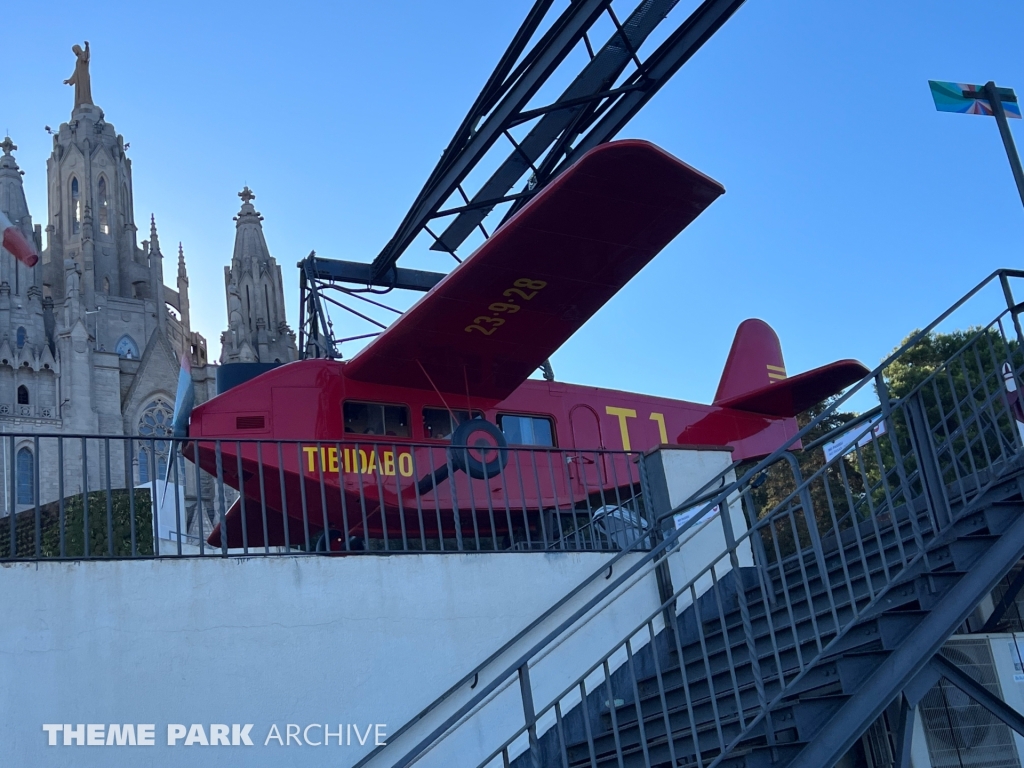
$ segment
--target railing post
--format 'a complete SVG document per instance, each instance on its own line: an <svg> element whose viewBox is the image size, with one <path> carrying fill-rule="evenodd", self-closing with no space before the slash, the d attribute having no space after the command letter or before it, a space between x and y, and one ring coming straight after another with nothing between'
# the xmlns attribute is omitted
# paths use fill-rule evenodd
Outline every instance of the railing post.
<svg viewBox="0 0 1024 768"><path fill-rule="evenodd" d="M790 466L799 495L801 505L804 511L805 520L815 559L823 584L828 584L828 573L815 511L809 489L805 483L798 460L790 451L783 454ZM797 548L799 549L798 531L794 531ZM828 483L827 473L823 473L822 478L823 482ZM840 539L840 532L837 528L835 532L838 542Z"/></svg>
<svg viewBox="0 0 1024 768"><path fill-rule="evenodd" d="M1024 346L1024 334L1021 327L1018 314L1017 309L1009 282L1008 276L1004 273L1000 273L1000 280L1001 285L1010 315L1013 321L1014 327L1017 335L1018 343Z"/></svg>
<svg viewBox="0 0 1024 768"><path fill-rule="evenodd" d="M741 617L747 649L759 704L765 715L765 731L768 747L775 748L775 735L761 668L747 601L747 596L737 552L737 542L733 531L729 499L727 495L720 504L720 516L727 550L737 589L737 602ZM728 632L724 621L722 621L722 635L728 639ZM710 567L714 575L717 563Z"/></svg>
<svg viewBox="0 0 1024 768"><path fill-rule="evenodd" d="M668 560L669 549L656 556L655 573L660 602L663 606L663 618L670 642L674 643L674 636L676 629L677 603ZM645 457L643 454L638 454L638 465L644 510L648 524L649 546L654 550L663 539L661 524L658 520L658 516L651 506L651 490Z"/></svg>
<svg viewBox="0 0 1024 768"><path fill-rule="evenodd" d="M933 512L938 528L945 528L950 522L951 512L945 496L945 487L942 479L941 472L920 394L915 394L904 401L910 438L914 446L923 489L928 503Z"/></svg>
<svg viewBox="0 0 1024 768"><path fill-rule="evenodd" d="M899 481L900 488L908 513L908 517L919 554L924 551L924 544L920 525L911 495L911 488L907 475L895 422L892 417L893 412L892 403L883 374L879 372L876 376L876 389L881 409L882 420L890 437L890 444L893 452L894 464ZM890 511L892 517L895 530L899 532L899 523L895 516L896 511L893 507ZM880 468L883 479L887 471L882 461Z"/></svg>
<svg viewBox="0 0 1024 768"><path fill-rule="evenodd" d="M10 543L10 550L9 554L11 558L17 557L17 543L16 520L17 480L15 450L16 445L14 436L9 436L9 461L8 474L10 479L9 484L8 515Z"/></svg>
<svg viewBox="0 0 1024 768"><path fill-rule="evenodd" d="M217 440L215 444L217 481L217 499L219 510L219 520L221 536L221 551L223 556L227 556L228 552L228 531L226 517L226 501L224 493L223 465L222 448L221 441ZM299 466L301 478L301 462Z"/></svg>
<svg viewBox="0 0 1024 768"><path fill-rule="evenodd" d="M536 716L529 671L529 665L527 661L518 670L525 722L527 728L529 743L529 763L532 768L541 768L541 762L540 747L536 730Z"/></svg>
<svg viewBox="0 0 1024 768"><path fill-rule="evenodd" d="M41 541L42 535L41 518L40 495L40 469L42 465L40 458L40 441L37 434L33 439L33 488L34 510L34 519L35 527L34 531L35 547L35 555L37 558L41 557Z"/></svg>

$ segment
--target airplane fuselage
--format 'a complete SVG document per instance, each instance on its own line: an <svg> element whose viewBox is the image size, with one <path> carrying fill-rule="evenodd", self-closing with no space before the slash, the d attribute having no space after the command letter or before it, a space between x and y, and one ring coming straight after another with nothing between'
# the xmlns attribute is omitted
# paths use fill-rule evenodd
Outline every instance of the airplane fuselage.
<svg viewBox="0 0 1024 768"><path fill-rule="evenodd" d="M345 362L309 360L288 364L252 379L194 408L189 435L199 449L200 465L252 499L251 507L282 511L295 540L306 525L374 536L390 521L394 531L403 509L449 510L468 499L501 495L503 504L536 510L577 503L612 490L638 483L636 463L623 452L643 452L664 444L729 446L736 460L768 454L798 431L794 420L652 396L557 382L528 380L500 403L463 393L367 383L346 376ZM457 472L436 485L423 483L444 461L454 427L470 415L499 426L514 456L497 478L474 479ZM279 544L284 533L272 518L270 538ZM249 520L250 543L263 539ZM443 522L429 527L431 536L450 526ZM239 544L238 536L228 535L233 547Z"/></svg>
<svg viewBox="0 0 1024 768"><path fill-rule="evenodd" d="M643 452L664 444L731 446L736 460L765 456L797 432L795 419L774 417L674 399L566 383L528 380L501 402L478 398L469 393L434 392L422 388L371 384L346 377L343 361L309 360L287 364L196 407L191 420L190 437L211 437L234 440L296 440L399 444L446 444L448 436L429 429L429 417L436 411L482 414L490 423L504 423L509 416L548 420L553 440L519 442L509 438L509 446ZM385 424L382 430L369 422L345 425L346 403L404 409L405 424Z"/></svg>

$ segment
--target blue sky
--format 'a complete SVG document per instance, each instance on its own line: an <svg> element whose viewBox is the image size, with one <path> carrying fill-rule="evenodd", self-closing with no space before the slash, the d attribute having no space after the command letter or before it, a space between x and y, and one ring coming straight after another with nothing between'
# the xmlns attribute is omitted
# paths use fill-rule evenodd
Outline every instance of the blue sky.
<svg viewBox="0 0 1024 768"><path fill-rule="evenodd" d="M923 325L997 266L1019 267L1024 215L993 119L935 113L927 87L928 78L980 83L990 79L1024 93L1024 4L1007 2L750 0L621 134L649 139L723 183L728 191L552 358L562 380L698 400L711 399L737 323L759 316L777 328L791 372L852 356L872 366L914 328ZM155 211L165 252L182 240L191 277L193 325L208 337L214 358L226 320L222 268L230 259L240 187L252 186L272 252L283 268L293 328L297 323L297 261L313 249L323 256L369 261L388 240L530 5L526 0L358 3L327 3L6 3L0 124L15 140L34 220L45 223L45 161L51 146L42 126L56 126L71 113L72 89L61 84L74 68L70 45L88 38L93 46L93 97L131 145L138 225ZM451 262L417 245L402 263L447 271ZM671 17L680 21L697 3L682 0ZM1024 144L1021 121L1013 121L1018 143ZM632 8L615 0L621 17Z"/></svg>

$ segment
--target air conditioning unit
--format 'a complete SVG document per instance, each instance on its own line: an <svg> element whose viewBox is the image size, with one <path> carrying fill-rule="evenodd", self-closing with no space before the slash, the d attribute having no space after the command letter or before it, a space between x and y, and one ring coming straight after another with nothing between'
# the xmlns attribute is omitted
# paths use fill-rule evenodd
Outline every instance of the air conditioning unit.
<svg viewBox="0 0 1024 768"><path fill-rule="evenodd" d="M917 709L911 757L913 768L1024 768L1024 740L987 710L949 682L942 680L924 696ZM1019 712L1024 712L1024 634L960 635L950 639L941 652L947 659Z"/></svg>

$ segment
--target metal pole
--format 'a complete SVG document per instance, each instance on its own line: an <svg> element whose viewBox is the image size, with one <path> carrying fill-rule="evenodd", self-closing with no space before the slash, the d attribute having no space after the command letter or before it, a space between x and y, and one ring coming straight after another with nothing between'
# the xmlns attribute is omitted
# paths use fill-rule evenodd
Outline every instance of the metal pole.
<svg viewBox="0 0 1024 768"><path fill-rule="evenodd" d="M1024 205L1024 170L1017 152L1002 103L994 81L988 81L984 87L985 95L990 104L1000 132L1022 203Z"/></svg>

